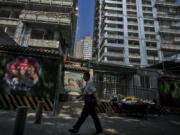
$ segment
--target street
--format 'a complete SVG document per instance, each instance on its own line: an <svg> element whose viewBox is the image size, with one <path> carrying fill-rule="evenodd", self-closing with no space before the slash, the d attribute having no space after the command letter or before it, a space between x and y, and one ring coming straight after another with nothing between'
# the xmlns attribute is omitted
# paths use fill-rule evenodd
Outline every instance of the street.
<svg viewBox="0 0 180 135"><path fill-rule="evenodd" d="M110 114L99 114L99 116L102 126L104 130L104 135L179 135L180 133L180 116L170 115L153 116L149 116L146 118L137 118L133 116L127 116L124 114L114 114L108 113ZM80 114L83 103L78 101L69 102L65 102L62 107L61 112L58 116L52 116L52 112L45 112L43 113L43 117L40 125L36 124L34 124L35 117L35 113L29 111L27 115L27 117L24 135L41 135L39 134L46 135L71 135L68 131L69 128L71 128L78 118ZM15 118L16 113L14 112L16 111L9 111L1 110L0 113L0 133L3 135L12 135ZM95 128L92 120L91 117L88 117L84 124L81 128L78 134L79 135L93 135L95 132Z"/></svg>

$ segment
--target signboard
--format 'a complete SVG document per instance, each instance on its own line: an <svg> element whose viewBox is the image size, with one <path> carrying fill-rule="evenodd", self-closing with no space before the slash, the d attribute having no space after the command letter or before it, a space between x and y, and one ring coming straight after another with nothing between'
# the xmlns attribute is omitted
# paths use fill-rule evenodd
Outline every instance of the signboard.
<svg viewBox="0 0 180 135"><path fill-rule="evenodd" d="M65 73L64 82L64 86L65 92L67 92L71 95L79 95L81 92L82 87L83 89L83 82L84 84L83 78L83 74L81 73L70 72L66 71Z"/></svg>

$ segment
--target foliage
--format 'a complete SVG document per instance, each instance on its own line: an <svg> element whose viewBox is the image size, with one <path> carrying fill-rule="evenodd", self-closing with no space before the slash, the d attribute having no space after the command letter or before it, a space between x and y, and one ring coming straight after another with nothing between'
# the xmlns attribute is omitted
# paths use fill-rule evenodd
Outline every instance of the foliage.
<svg viewBox="0 0 180 135"><path fill-rule="evenodd" d="M180 106L180 86L179 88L180 84L180 80L160 80L159 83L159 87L160 101L162 105L175 106Z"/></svg>

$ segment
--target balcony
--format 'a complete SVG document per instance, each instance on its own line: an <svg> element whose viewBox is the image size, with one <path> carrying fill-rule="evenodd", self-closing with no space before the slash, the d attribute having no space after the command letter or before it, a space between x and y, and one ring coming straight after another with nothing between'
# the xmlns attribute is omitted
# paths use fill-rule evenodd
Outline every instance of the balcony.
<svg viewBox="0 0 180 135"><path fill-rule="evenodd" d="M161 26L161 23L159 27L163 29L169 29L171 27L168 25L164 25L162 24Z"/></svg>
<svg viewBox="0 0 180 135"><path fill-rule="evenodd" d="M123 32L125 31L121 28L115 28L109 27L105 27L104 30L107 31L112 31L119 32Z"/></svg>
<svg viewBox="0 0 180 135"><path fill-rule="evenodd" d="M171 2L169 2L158 1L157 0L156 5L160 6L169 7L175 7L175 8L179 6L175 3Z"/></svg>
<svg viewBox="0 0 180 135"><path fill-rule="evenodd" d="M161 42L163 44L173 44L173 39L165 40L162 39Z"/></svg>
<svg viewBox="0 0 180 135"><path fill-rule="evenodd" d="M156 32L146 31L145 30L145 34L148 35L156 35Z"/></svg>
<svg viewBox="0 0 180 135"><path fill-rule="evenodd" d="M149 27L153 28L154 26L154 24L148 23L144 23L144 27Z"/></svg>
<svg viewBox="0 0 180 135"><path fill-rule="evenodd" d="M123 16L124 15L117 14L107 13L106 11L105 16L114 17L118 17L122 18Z"/></svg>
<svg viewBox="0 0 180 135"><path fill-rule="evenodd" d="M138 12L136 11L138 10L134 9L127 8L127 12Z"/></svg>
<svg viewBox="0 0 180 135"><path fill-rule="evenodd" d="M129 28L128 33L138 33L138 29L136 30L130 30Z"/></svg>
<svg viewBox="0 0 180 135"><path fill-rule="evenodd" d="M124 57L124 54L112 52L104 52L103 56L116 57Z"/></svg>
<svg viewBox="0 0 180 135"><path fill-rule="evenodd" d="M129 43L128 48L130 49L134 49L139 50L140 48L140 47L136 45L137 46L133 45L130 45Z"/></svg>
<svg viewBox="0 0 180 135"><path fill-rule="evenodd" d="M105 3L110 4L118 4L116 5L120 4L121 6L122 2L117 1L105 0Z"/></svg>
<svg viewBox="0 0 180 135"><path fill-rule="evenodd" d="M120 21L116 21L106 20L103 22L110 24L122 24L124 23Z"/></svg>
<svg viewBox="0 0 180 135"><path fill-rule="evenodd" d="M176 37L174 40L174 43L180 43L180 37Z"/></svg>
<svg viewBox="0 0 180 135"><path fill-rule="evenodd" d="M145 20L154 20L153 15L148 15L144 14L143 16Z"/></svg>
<svg viewBox="0 0 180 135"><path fill-rule="evenodd" d="M22 11L24 12L20 15L20 19L28 21L45 22L59 24L70 25L71 21L71 20L68 14L58 14L54 15L52 12L51 15L46 15L46 13L41 12L41 13L34 11Z"/></svg>
<svg viewBox="0 0 180 135"><path fill-rule="evenodd" d="M101 61L104 63L111 64L124 65L125 65L125 63L121 61L113 60L109 60L107 61Z"/></svg>
<svg viewBox="0 0 180 135"><path fill-rule="evenodd" d="M47 4L52 5L67 6L72 6L73 4L73 0L52 0L54 1L50 0L0 0L0 1L7 2L13 2L14 3L15 2L20 3L24 3L39 4Z"/></svg>
<svg viewBox="0 0 180 135"><path fill-rule="evenodd" d="M136 2L135 1L133 2L127 2L127 5L134 5L132 6L136 5Z"/></svg>
<svg viewBox="0 0 180 135"><path fill-rule="evenodd" d="M134 59L140 59L140 55L138 54L129 54L129 58Z"/></svg>
<svg viewBox="0 0 180 135"><path fill-rule="evenodd" d="M180 45L166 44L161 44L161 49L164 50L168 51L177 52L179 53L180 51Z"/></svg>
<svg viewBox="0 0 180 135"><path fill-rule="evenodd" d="M152 14L152 9L151 11L147 10L143 10L143 13L148 14Z"/></svg>
<svg viewBox="0 0 180 135"><path fill-rule="evenodd" d="M28 42L28 46L36 47L51 48L58 48L59 46L59 41L49 40L44 40L34 39L30 39Z"/></svg>
<svg viewBox="0 0 180 135"><path fill-rule="evenodd" d="M128 20L129 18L136 19L137 19L137 16L127 16Z"/></svg>
<svg viewBox="0 0 180 135"><path fill-rule="evenodd" d="M152 5L148 3L143 3L142 6L145 7L152 7Z"/></svg>
<svg viewBox="0 0 180 135"><path fill-rule="evenodd" d="M137 14L135 14L127 13L128 18L129 17L132 17L137 18Z"/></svg>
<svg viewBox="0 0 180 135"><path fill-rule="evenodd" d="M116 35L104 34L104 38L119 39L123 39L124 37L125 36Z"/></svg>
<svg viewBox="0 0 180 135"><path fill-rule="evenodd" d="M145 38L146 42L156 43L158 41L156 39L146 38L146 40Z"/></svg>
<svg viewBox="0 0 180 135"><path fill-rule="evenodd" d="M1 19L0 24L1 25L6 25L17 26L19 22L18 19L10 18L0 17L0 21Z"/></svg>
<svg viewBox="0 0 180 135"><path fill-rule="evenodd" d="M172 23L172 25L171 26L175 28L180 28L180 23Z"/></svg>
<svg viewBox="0 0 180 135"><path fill-rule="evenodd" d="M180 21L180 17L174 15L162 14L158 14L158 18L160 19L167 20L171 20Z"/></svg>
<svg viewBox="0 0 180 135"><path fill-rule="evenodd" d="M129 25L137 26L139 24L136 22L128 22L128 26Z"/></svg>
<svg viewBox="0 0 180 135"><path fill-rule="evenodd" d="M128 40L134 40L139 41L139 38L134 36L128 36Z"/></svg>
<svg viewBox="0 0 180 135"><path fill-rule="evenodd" d="M104 45L105 47L109 47L112 48L110 47L115 48L124 48L124 44L120 44L112 43L105 43Z"/></svg>
<svg viewBox="0 0 180 135"><path fill-rule="evenodd" d="M179 36L180 32L180 31L178 31L174 29L164 28L160 28L159 31L160 33L169 34L176 34L177 35L178 34Z"/></svg>
<svg viewBox="0 0 180 135"><path fill-rule="evenodd" d="M124 10L121 8L113 7L105 6L105 10L111 10L120 11Z"/></svg>
<svg viewBox="0 0 180 135"><path fill-rule="evenodd" d="M152 51L157 51L157 48L153 47L146 47L147 50Z"/></svg>
<svg viewBox="0 0 180 135"><path fill-rule="evenodd" d="M149 60L158 61L160 59L156 56L147 56L148 61Z"/></svg>

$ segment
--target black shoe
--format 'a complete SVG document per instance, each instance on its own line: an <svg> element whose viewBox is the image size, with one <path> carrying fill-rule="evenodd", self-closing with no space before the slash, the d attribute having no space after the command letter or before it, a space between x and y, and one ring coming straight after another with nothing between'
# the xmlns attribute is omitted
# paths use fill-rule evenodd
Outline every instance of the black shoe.
<svg viewBox="0 0 180 135"><path fill-rule="evenodd" d="M74 133L78 133L78 130L74 128L70 129L69 128L69 132Z"/></svg>

